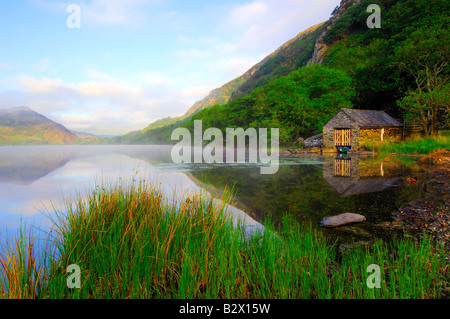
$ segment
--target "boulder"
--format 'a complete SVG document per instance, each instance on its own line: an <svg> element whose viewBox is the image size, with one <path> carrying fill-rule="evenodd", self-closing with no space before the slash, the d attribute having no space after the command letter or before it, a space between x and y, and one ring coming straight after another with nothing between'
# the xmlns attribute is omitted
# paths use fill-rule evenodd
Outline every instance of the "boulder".
<svg viewBox="0 0 450 319"><path fill-rule="evenodd" d="M321 133L314 136L308 138L304 140L304 147L307 148L322 148L323 146L323 133Z"/></svg>
<svg viewBox="0 0 450 319"><path fill-rule="evenodd" d="M326 217L321 221L320 226L325 227L337 227L343 225L355 223L362 222L366 221L366 217L358 214L350 213L345 213L343 214L342 214L330 217Z"/></svg>

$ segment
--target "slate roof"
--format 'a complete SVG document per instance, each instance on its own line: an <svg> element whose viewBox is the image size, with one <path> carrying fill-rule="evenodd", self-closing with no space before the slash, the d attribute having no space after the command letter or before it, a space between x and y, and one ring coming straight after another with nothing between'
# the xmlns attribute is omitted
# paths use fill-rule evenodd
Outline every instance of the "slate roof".
<svg viewBox="0 0 450 319"><path fill-rule="evenodd" d="M345 109L340 110L358 124L361 128L380 127L401 127L404 125L399 122L383 111L377 110L367 110Z"/></svg>

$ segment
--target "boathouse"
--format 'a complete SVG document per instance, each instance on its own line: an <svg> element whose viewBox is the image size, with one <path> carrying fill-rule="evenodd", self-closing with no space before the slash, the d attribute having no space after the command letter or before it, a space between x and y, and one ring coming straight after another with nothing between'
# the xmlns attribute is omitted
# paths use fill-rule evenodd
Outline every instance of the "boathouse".
<svg viewBox="0 0 450 319"><path fill-rule="evenodd" d="M402 136L403 125L399 122L383 111L375 110L342 109L332 117L323 127L323 151L326 152L358 151L363 146L369 143L374 143L384 141L396 141L401 140Z"/></svg>

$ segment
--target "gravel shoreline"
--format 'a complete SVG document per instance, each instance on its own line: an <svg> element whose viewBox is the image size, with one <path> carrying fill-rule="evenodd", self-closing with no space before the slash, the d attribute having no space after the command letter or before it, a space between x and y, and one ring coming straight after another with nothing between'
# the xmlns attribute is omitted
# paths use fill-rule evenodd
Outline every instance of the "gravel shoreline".
<svg viewBox="0 0 450 319"><path fill-rule="evenodd" d="M415 199L397 211L393 213L394 222L390 224L394 227L403 227L407 233L415 237L420 237L426 234L430 236L434 243L437 245L441 244L445 246L447 253L447 259L450 260L450 174L450 150L441 150L421 158L418 162L427 172L427 177L425 181L425 196L421 199ZM414 179L405 179L404 182L415 183Z"/></svg>

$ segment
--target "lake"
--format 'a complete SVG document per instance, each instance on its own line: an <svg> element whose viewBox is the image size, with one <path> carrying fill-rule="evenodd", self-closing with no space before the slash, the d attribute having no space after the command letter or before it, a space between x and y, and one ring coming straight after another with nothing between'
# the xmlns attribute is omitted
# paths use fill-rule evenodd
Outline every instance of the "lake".
<svg viewBox="0 0 450 319"><path fill-rule="evenodd" d="M21 224L45 230L52 226L49 217L55 209L64 209L66 204L100 185L119 181L145 180L157 182L167 196L180 196L192 191L205 191L218 198L227 187L235 190L235 217L258 229L267 218L276 224L282 222L283 214L288 214L300 221L309 222L319 229L321 218L347 212L359 213L367 217L366 223L335 229L320 229L328 236L342 240L366 240L376 237L389 237L392 231L381 226L384 222L392 220L392 213L411 200L422 196L421 183L413 185L404 182L402 177L413 176L420 180L423 173L414 166L394 160L380 160L372 157L362 158L354 156L347 158L306 154L280 158L280 166L278 172L272 175L262 175L258 164L243 163L227 164L173 164L170 154L172 146L4 146L0 147L0 239L4 240L6 234L14 234Z"/></svg>

